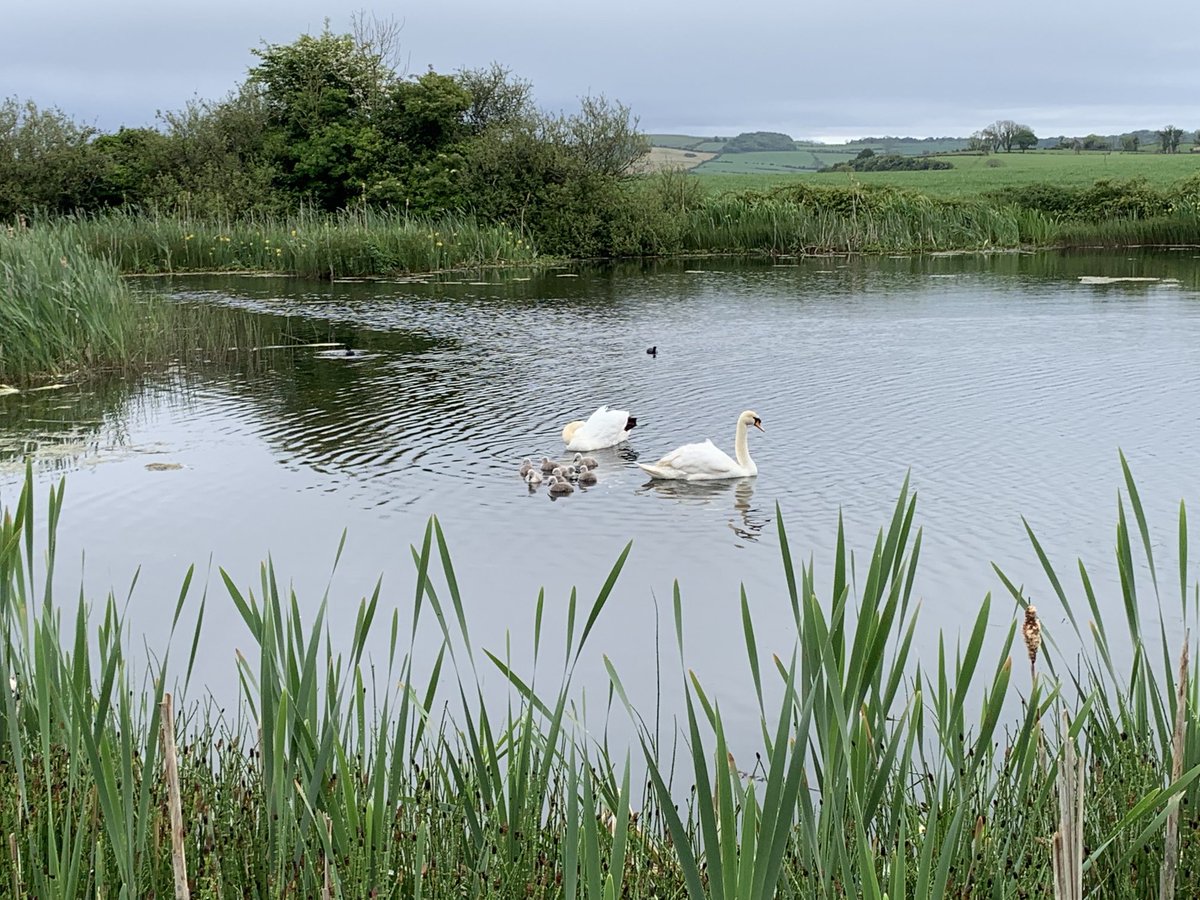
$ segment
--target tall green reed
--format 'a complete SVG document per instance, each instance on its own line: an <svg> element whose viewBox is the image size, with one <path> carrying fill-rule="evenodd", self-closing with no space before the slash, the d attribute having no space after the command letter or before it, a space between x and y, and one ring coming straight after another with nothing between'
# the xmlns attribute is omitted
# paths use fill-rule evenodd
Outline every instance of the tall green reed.
<svg viewBox="0 0 1200 900"><path fill-rule="evenodd" d="M546 597L536 603L531 656L519 659L475 645L445 534L433 518L412 553L416 586L409 602L390 611L379 586L358 604L350 643L335 650L325 612L340 601L326 590L307 626L296 591L283 588L269 559L253 591L220 577L251 643L237 657L238 701L231 709L188 700L210 599L195 599L190 569L175 604L172 632L190 616L182 681L176 679L169 648L135 675L123 600L89 607L81 597L66 629L52 576L63 486L50 490L44 534L36 522L32 471L0 528L0 613L6 626L0 665L13 679L0 704L0 831L9 842L2 881L19 894L43 897L165 895L174 888L166 785L160 769L159 700L171 690L181 710L176 730L189 883L202 896L589 897L687 896L691 898L1051 896L1054 881L1078 879L1090 896L1152 896L1168 866L1182 897L1200 890L1200 843L1168 836L1196 829L1200 685L1193 670L1173 668L1181 642L1168 628L1148 524L1125 460L1116 542L1125 630L1104 622L1102 594L1079 565L1089 625L1032 531L1029 538L1070 627L1064 632L1043 621L1044 646L1028 677L1011 659L1028 596L1007 574L997 572L1013 600L1010 617L986 597L962 641L922 628L915 587L922 540L914 496L905 484L891 519L861 560L848 548L840 521L824 601L814 561L797 565L779 516L786 598L796 632L789 649L766 653L743 591L743 642L760 724L755 734L731 733L723 694L708 687L685 665L682 598L676 588L673 607L683 695L679 736L687 750L681 767L635 710L617 667L606 659L610 690L632 717L638 759L590 736L574 675L632 548L625 549L591 601L568 598L564 636L545 633ZM1051 847L1073 825L1060 817L1058 783L1069 754L1078 754L1083 790L1079 850L1054 869ZM1180 507L1178 616L1191 623L1198 603L1188 571L1186 515ZM499 673L511 690L501 710L482 684L485 670Z"/></svg>
<svg viewBox="0 0 1200 900"><path fill-rule="evenodd" d="M537 254L528 237L506 226L481 223L472 215L454 215L436 219L410 217L402 213L367 208L330 215L301 210L286 217L248 217L228 220L120 212L55 218L35 226L60 233L128 273L159 273L201 271L236 271L279 272L314 278L382 275L536 261Z"/></svg>

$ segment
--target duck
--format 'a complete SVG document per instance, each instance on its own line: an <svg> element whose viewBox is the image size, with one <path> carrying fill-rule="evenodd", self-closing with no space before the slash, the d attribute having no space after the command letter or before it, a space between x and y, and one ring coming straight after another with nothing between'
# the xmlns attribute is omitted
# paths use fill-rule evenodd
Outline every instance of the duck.
<svg viewBox="0 0 1200 900"><path fill-rule="evenodd" d="M624 410L611 409L606 405L602 405L585 421L572 421L562 428L562 437L568 451L580 451L587 452L615 445L627 439L631 430L637 425L637 419Z"/></svg>
<svg viewBox="0 0 1200 900"><path fill-rule="evenodd" d="M591 485L596 484L598 480L597 476L593 470L589 468L585 468L578 474L578 482L582 485Z"/></svg>
<svg viewBox="0 0 1200 900"><path fill-rule="evenodd" d="M748 447L748 428L752 426L763 432L762 421L758 414L752 410L746 410L739 415L736 426L735 445L736 459L731 458L707 439L703 442L683 445L652 464L637 463L653 479L668 479L694 481L749 477L757 475L758 469L750 455Z"/></svg>
<svg viewBox="0 0 1200 900"><path fill-rule="evenodd" d="M519 473L523 478L527 476L529 472L533 470L534 466L530 458L527 457L523 459L519 469Z"/></svg>
<svg viewBox="0 0 1200 900"><path fill-rule="evenodd" d="M531 468L526 473L524 479L531 489L541 484L543 480L540 474L535 469Z"/></svg>
<svg viewBox="0 0 1200 900"><path fill-rule="evenodd" d="M562 496L571 494L574 490L570 483L556 476L555 475L549 486L549 494L556 496Z"/></svg>

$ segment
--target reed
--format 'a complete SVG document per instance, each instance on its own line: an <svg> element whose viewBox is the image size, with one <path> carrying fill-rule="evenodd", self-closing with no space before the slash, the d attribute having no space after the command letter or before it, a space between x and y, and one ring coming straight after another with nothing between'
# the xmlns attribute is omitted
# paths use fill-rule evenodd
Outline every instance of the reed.
<svg viewBox="0 0 1200 900"><path fill-rule="evenodd" d="M1090 896L1151 897L1167 868L1181 897L1200 893L1200 841L1173 837L1196 830L1200 680L1175 654L1148 527L1132 476L1122 458L1125 483L1115 536L1125 628L1104 622L1093 582L1079 565L1080 603L1074 602L1035 535L1029 536L1060 611L1038 620L1021 588L999 571L1012 603L984 602L963 640L926 630L913 592L922 541L908 484L864 557L848 549L840 521L824 600L813 562L797 566L780 520L782 561L795 633L789 651L766 652L742 593L743 643L759 715L757 734L729 735L720 696L687 669L683 645L683 602L677 587L672 602L683 685L681 765L632 707L620 673L606 660L612 695L630 714L637 738L629 751L617 751L586 733L573 674L632 548L626 546L592 601L569 599L564 636L543 633L544 597L536 604L531 659L517 660L474 644L446 538L435 518L411 551L415 584L407 602L384 601L380 586L358 604L350 643L335 651L327 625L328 588L309 624L269 561L250 591L221 572L228 601L251 635L251 649L238 655L239 701L226 709L188 699L210 597L195 598L189 569L177 598L168 650L143 665L130 658L124 602L79 603L66 628L52 575L64 485L50 489L44 525L38 520L32 471L0 524L0 667L12 680L0 699L0 829L8 841L2 882L20 896L315 896L611 898L930 897L1048 897L1079 884ZM1187 557L1187 519L1180 506L1178 612L1189 623L1198 613ZM498 672L511 689L501 708L481 685L483 671ZM756 763L733 758L733 745L758 747ZM169 691L179 715L173 730L163 711ZM1038 672L1027 680L1021 662L1036 650Z"/></svg>
<svg viewBox="0 0 1200 900"><path fill-rule="evenodd" d="M949 200L893 190L796 187L764 194L749 192L709 198L692 210L684 238L687 250L724 252L755 251L776 254L794 254L820 252L903 252L1015 248L1044 244L1052 232L1052 224L1038 213L976 200Z"/></svg>
<svg viewBox="0 0 1200 900"><path fill-rule="evenodd" d="M144 323L149 313L121 281L116 268L62 233L9 228L0 231L0 382L25 380L34 375L58 375L83 368L125 367L146 351Z"/></svg>
<svg viewBox="0 0 1200 900"><path fill-rule="evenodd" d="M259 271L287 273L315 279L435 271L460 267L531 263L538 257L528 238L506 226L482 224L472 215L449 216L435 220L367 208L328 215L302 210L288 217L205 218L114 212L93 216L78 215L49 220L36 226L54 231L128 273L158 273L208 271Z"/></svg>

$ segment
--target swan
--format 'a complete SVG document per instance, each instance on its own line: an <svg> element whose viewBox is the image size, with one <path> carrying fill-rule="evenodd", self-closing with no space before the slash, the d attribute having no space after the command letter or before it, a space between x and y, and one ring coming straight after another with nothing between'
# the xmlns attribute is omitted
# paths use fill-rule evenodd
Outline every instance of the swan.
<svg viewBox="0 0 1200 900"><path fill-rule="evenodd" d="M531 489L534 488L543 481L542 476L535 470L532 467L525 475L524 479Z"/></svg>
<svg viewBox="0 0 1200 900"><path fill-rule="evenodd" d="M543 457L540 466L541 472L547 474L552 474L558 463L553 461L546 457Z"/></svg>
<svg viewBox="0 0 1200 900"><path fill-rule="evenodd" d="M627 439L631 430L636 426L637 420L624 410L611 409L605 405L600 407L585 421L572 421L563 428L562 437L568 451L591 451L615 445Z"/></svg>
<svg viewBox="0 0 1200 900"><path fill-rule="evenodd" d="M597 468L599 464L597 458L590 456L585 456L580 459L580 464L584 467L591 469Z"/></svg>
<svg viewBox="0 0 1200 900"><path fill-rule="evenodd" d="M524 477L535 467L529 457L523 459L519 469L519 474Z"/></svg>
<svg viewBox="0 0 1200 900"><path fill-rule="evenodd" d="M760 417L752 409L741 413L737 420L735 444L736 461L709 441L683 445L652 464L637 464L653 478L696 481L747 477L756 475L758 470L748 451L747 429L751 425L763 431Z"/></svg>
<svg viewBox="0 0 1200 900"><path fill-rule="evenodd" d="M549 486L549 493L556 496L561 495L568 495L573 493L574 489L569 482L563 480L556 476Z"/></svg>
<svg viewBox="0 0 1200 900"><path fill-rule="evenodd" d="M597 483L598 477L591 468L585 468L578 476L578 482L582 485L593 485Z"/></svg>

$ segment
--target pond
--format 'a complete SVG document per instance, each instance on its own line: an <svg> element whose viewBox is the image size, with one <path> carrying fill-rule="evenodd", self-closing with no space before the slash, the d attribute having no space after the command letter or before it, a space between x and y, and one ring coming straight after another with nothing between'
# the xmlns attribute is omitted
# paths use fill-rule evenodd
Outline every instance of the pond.
<svg viewBox="0 0 1200 900"><path fill-rule="evenodd" d="M179 277L143 285L184 302L245 310L282 344L336 344L356 354L309 346L232 352L229 359L149 379L0 396L0 501L13 503L29 451L40 483L68 478L58 558L60 602L73 602L81 577L89 597L124 596L137 573L128 608L132 643L159 650L188 564L210 588L197 678L220 697L237 687L232 653L249 639L220 582L219 565L242 587L258 586L260 562L269 556L305 611L314 612L328 586L333 640L350 638L357 601L382 577L382 609L408 626L415 582L410 545L420 543L428 518L436 514L450 545L474 643L527 668L539 588L546 589L545 642L562 644L567 600L574 585L589 604L628 541L629 560L580 664L580 682L602 692L606 653L641 705L655 703L657 670L678 671L671 612L672 584L680 583L687 662L722 699L731 718L752 714L739 601L744 586L763 652L789 653L795 636L779 552L778 508L796 560L813 560L825 595L840 510L861 578L877 530L886 524L907 474L918 495L916 522L924 531L917 585L929 650L939 627L954 641L993 592L993 635L1003 635L1016 614L993 562L1039 604L1051 631L1065 621L1025 533L1023 515L1082 604L1074 558L1090 566L1103 613L1123 617L1112 551L1123 450L1139 483L1164 584L1171 584L1178 504L1200 487L1200 250L1022 255L1018 254L650 263L330 284L282 278ZM598 483L563 499L529 489L516 472L522 457L563 456L560 429L604 403L629 410L639 421L627 444L599 453ZM650 482L636 464L706 436L732 454L735 419L747 407L759 413L766 433L750 432L758 478L700 485ZM1178 600L1166 604L1169 630L1179 624ZM343 530L347 544L331 582L330 573Z"/></svg>

